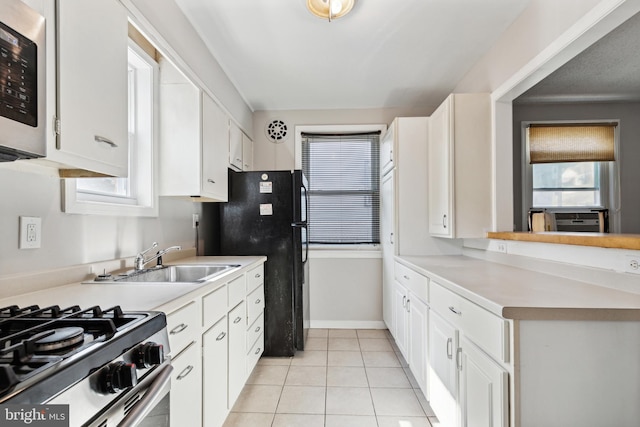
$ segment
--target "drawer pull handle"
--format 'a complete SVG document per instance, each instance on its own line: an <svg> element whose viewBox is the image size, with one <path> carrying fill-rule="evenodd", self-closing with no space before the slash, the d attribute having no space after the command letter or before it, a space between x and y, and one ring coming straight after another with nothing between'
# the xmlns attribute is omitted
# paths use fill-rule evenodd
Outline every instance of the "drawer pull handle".
<svg viewBox="0 0 640 427"><path fill-rule="evenodd" d="M261 327L259 325L255 330L254 332L257 333L260 331Z"/></svg>
<svg viewBox="0 0 640 427"><path fill-rule="evenodd" d="M242 319L239 315L236 319L234 319L233 323L235 324L239 323Z"/></svg>
<svg viewBox="0 0 640 427"><path fill-rule="evenodd" d="M253 354L257 355L261 352L261 348L257 348L256 352Z"/></svg>
<svg viewBox="0 0 640 427"><path fill-rule="evenodd" d="M176 378L177 380L181 380L188 376L192 371L194 368L194 366L190 365L188 365Z"/></svg>
<svg viewBox="0 0 640 427"><path fill-rule="evenodd" d="M255 302L255 304L260 304L261 303L261 299L257 299Z"/></svg>
<svg viewBox="0 0 640 427"><path fill-rule="evenodd" d="M403 275L404 279L409 280L410 280L410 277L406 275Z"/></svg>
<svg viewBox="0 0 640 427"><path fill-rule="evenodd" d="M217 338L216 337L216 341L220 341L221 340L226 336L226 332L221 332Z"/></svg>
<svg viewBox="0 0 640 427"><path fill-rule="evenodd" d="M113 148L117 148L119 146L118 145L109 139L105 137L97 135L94 135L94 140L97 142L106 144Z"/></svg>
<svg viewBox="0 0 640 427"><path fill-rule="evenodd" d="M175 335L185 330L188 326L187 324L181 323L172 329L170 332L171 335Z"/></svg>
<svg viewBox="0 0 640 427"><path fill-rule="evenodd" d="M459 315L460 316L462 315L461 311L457 311L453 306L448 306L449 310L455 314Z"/></svg>
<svg viewBox="0 0 640 427"><path fill-rule="evenodd" d="M448 359L452 359L453 355L453 343L452 338L448 338L447 340L446 349Z"/></svg>
<svg viewBox="0 0 640 427"><path fill-rule="evenodd" d="M217 183L215 181L215 180L209 178L208 180L207 178L207 182L213 184Z"/></svg>
<svg viewBox="0 0 640 427"><path fill-rule="evenodd" d="M261 276L261 274L257 273L256 275L255 273L255 278L260 278Z"/></svg>

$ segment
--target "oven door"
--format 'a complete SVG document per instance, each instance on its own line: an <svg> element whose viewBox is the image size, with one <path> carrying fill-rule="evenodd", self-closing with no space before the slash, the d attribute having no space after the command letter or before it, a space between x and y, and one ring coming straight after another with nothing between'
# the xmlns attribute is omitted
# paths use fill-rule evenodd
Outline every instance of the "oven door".
<svg viewBox="0 0 640 427"><path fill-rule="evenodd" d="M171 375L173 368L167 359L164 363L155 369L153 376L146 377L110 407L94 419L87 427L97 427L107 425L116 425L120 427L146 427L151 426L156 427L169 426L170 390Z"/></svg>

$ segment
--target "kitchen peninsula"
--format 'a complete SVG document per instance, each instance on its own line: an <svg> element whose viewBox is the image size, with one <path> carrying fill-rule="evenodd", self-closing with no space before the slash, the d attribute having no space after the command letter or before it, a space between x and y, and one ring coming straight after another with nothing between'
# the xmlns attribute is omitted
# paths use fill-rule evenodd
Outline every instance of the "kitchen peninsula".
<svg viewBox="0 0 640 427"><path fill-rule="evenodd" d="M461 407L462 425L482 425L489 420L495 425L529 426L606 425L632 426L640 417L640 411L635 403L639 398L637 361L640 357L640 295L465 256L434 256L430 257L396 257L396 271L407 269L426 278L429 309L429 379L431 404L439 418L447 418L446 410ZM411 289L417 295L421 290Z"/></svg>

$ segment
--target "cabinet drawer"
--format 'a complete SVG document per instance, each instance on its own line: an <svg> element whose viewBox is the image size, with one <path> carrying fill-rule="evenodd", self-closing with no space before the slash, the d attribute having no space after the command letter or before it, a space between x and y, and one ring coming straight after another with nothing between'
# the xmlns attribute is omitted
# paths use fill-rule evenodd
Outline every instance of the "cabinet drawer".
<svg viewBox="0 0 640 427"><path fill-rule="evenodd" d="M236 306L245 298L246 294L245 275L240 276L227 283L228 295L228 307L231 308Z"/></svg>
<svg viewBox="0 0 640 427"><path fill-rule="evenodd" d="M250 349L247 355L246 361L247 375L251 373L261 356L264 350L264 336L262 333L259 338L253 345Z"/></svg>
<svg viewBox="0 0 640 427"><path fill-rule="evenodd" d="M246 292L247 294L251 292L259 286L264 283L264 264L260 264L262 265L257 266L247 272L246 277Z"/></svg>
<svg viewBox="0 0 640 427"><path fill-rule="evenodd" d="M167 328L169 336L170 352L171 355L176 355L180 352L192 342L197 340L197 335L199 331L199 322L198 303L192 302L187 305L171 313L167 314Z"/></svg>
<svg viewBox="0 0 640 427"><path fill-rule="evenodd" d="M415 295L425 302L429 302L428 297L428 287L429 279L417 272L397 262L396 262L394 267L395 279L409 290Z"/></svg>
<svg viewBox="0 0 640 427"><path fill-rule="evenodd" d="M247 330L246 341L246 348L251 349L254 344L257 340L263 333L264 327L264 316L260 315L255 321L254 323L249 326Z"/></svg>
<svg viewBox="0 0 640 427"><path fill-rule="evenodd" d="M209 327L219 320L222 316L226 315L228 306L227 303L227 286L223 284L223 286L208 294L203 297L203 325L206 330Z"/></svg>
<svg viewBox="0 0 640 427"><path fill-rule="evenodd" d="M265 306L264 299L264 288L265 287L261 286L252 292L247 296L247 304L248 324L253 324L258 317L263 311Z"/></svg>
<svg viewBox="0 0 640 427"><path fill-rule="evenodd" d="M509 362L509 346L508 339L509 333L508 322L475 304L432 281L430 288L430 302L431 308L456 327L467 337L493 357L504 362Z"/></svg>

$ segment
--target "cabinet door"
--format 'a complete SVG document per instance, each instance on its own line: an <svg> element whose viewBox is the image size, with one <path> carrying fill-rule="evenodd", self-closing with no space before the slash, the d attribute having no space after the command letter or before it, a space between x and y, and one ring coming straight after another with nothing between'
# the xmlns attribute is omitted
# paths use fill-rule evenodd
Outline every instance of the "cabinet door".
<svg viewBox="0 0 640 427"><path fill-rule="evenodd" d="M460 393L460 402L463 427L502 427L507 425L508 415L507 389L508 373L500 366L463 336L461 340Z"/></svg>
<svg viewBox="0 0 640 427"><path fill-rule="evenodd" d="M201 181L202 195L208 197L221 201L228 201L228 186L227 159L229 131L228 126L228 120L225 114L209 95L203 92L202 99L202 172Z"/></svg>
<svg viewBox="0 0 640 427"><path fill-rule="evenodd" d="M427 339L428 335L428 306L412 294L410 294L409 303L409 357L408 361L410 369L424 394L428 399L427 390L427 373L428 343Z"/></svg>
<svg viewBox="0 0 640 427"><path fill-rule="evenodd" d="M394 239L394 173L391 172L383 177L380 196L380 227L381 243L383 258L383 319L389 330L393 332L395 328L393 320L394 288L394 254L395 250Z"/></svg>
<svg viewBox="0 0 640 427"><path fill-rule="evenodd" d="M380 144L380 165L381 175L385 175L387 173L393 168L394 164L394 155L395 133L395 126L397 122L395 120L388 129L382 140Z"/></svg>
<svg viewBox="0 0 640 427"><path fill-rule="evenodd" d="M215 324L208 331L203 334L203 352L202 356L203 370L202 380L203 388L203 425L209 427L217 427L222 426L228 413L228 381L227 377L228 357L227 317L225 316ZM181 422L174 425L193 425Z"/></svg>
<svg viewBox="0 0 640 427"><path fill-rule="evenodd" d="M196 342L176 357L172 359L171 363L174 369L172 375L171 382L170 407L170 425L175 426L181 425L190 426L198 426L202 425L202 413L201 408L202 400L201 396L202 380L202 368L198 343L197 345Z"/></svg>
<svg viewBox="0 0 640 427"><path fill-rule="evenodd" d="M407 292L406 288L395 281L394 292L394 317L395 333L394 337L397 345L405 359L408 360L408 331Z"/></svg>
<svg viewBox="0 0 640 427"><path fill-rule="evenodd" d="M59 0L57 4L58 70L58 117L61 125L56 148L66 156L65 162L79 168L114 176L127 176L128 170L128 54L127 15L123 6L116 0L98 0L88 2L84 0Z"/></svg>
<svg viewBox="0 0 640 427"><path fill-rule="evenodd" d="M253 171L253 141L247 136L243 132L242 137L242 154L243 164L242 171Z"/></svg>
<svg viewBox="0 0 640 427"><path fill-rule="evenodd" d="M430 116L428 146L428 186L429 232L433 235L447 237L453 237L453 212L452 203L453 197L452 193L453 185L452 178L452 128L451 109L452 97L450 97Z"/></svg>
<svg viewBox="0 0 640 427"><path fill-rule="evenodd" d="M241 392L247 378L246 365L246 330L247 326L246 313L246 305L243 300L239 305L229 312L228 319L229 343L228 358L229 356L229 366L228 407L230 410Z"/></svg>
<svg viewBox="0 0 640 427"><path fill-rule="evenodd" d="M458 384L456 361L455 357L458 346L458 331L432 309L429 318L428 332L429 346L429 364L428 381L431 406L439 420L442 427L453 427L458 425L458 410L457 406Z"/></svg>
<svg viewBox="0 0 640 427"><path fill-rule="evenodd" d="M229 166L233 169L240 171L244 170L243 169L243 145L242 136L243 134L239 127L233 122L229 122Z"/></svg>

